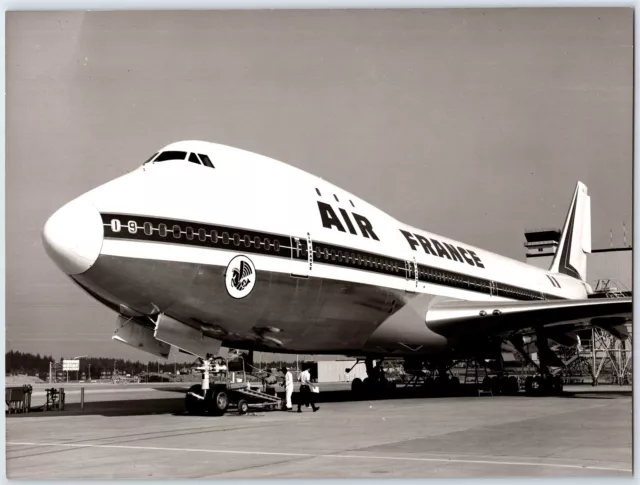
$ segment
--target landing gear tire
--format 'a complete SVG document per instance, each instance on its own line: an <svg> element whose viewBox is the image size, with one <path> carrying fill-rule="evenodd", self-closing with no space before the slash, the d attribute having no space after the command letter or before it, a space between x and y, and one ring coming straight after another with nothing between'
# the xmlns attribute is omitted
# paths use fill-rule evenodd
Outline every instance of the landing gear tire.
<svg viewBox="0 0 640 485"><path fill-rule="evenodd" d="M354 378L351 384L351 389L352 393L358 396L362 395L364 385L362 379L358 378Z"/></svg>
<svg viewBox="0 0 640 485"><path fill-rule="evenodd" d="M229 400L226 392L221 390L212 393L212 397L209 402L209 411L211 415L217 416L221 416L225 414L227 410L229 404Z"/></svg>
<svg viewBox="0 0 640 485"><path fill-rule="evenodd" d="M541 394L543 390L544 385L544 381L542 377L540 376L536 376L533 380L531 386L531 390L533 394Z"/></svg>
<svg viewBox="0 0 640 485"><path fill-rule="evenodd" d="M519 384L517 378L514 376L510 376L508 379L507 386L508 392L511 394L517 394L519 391Z"/></svg>
<svg viewBox="0 0 640 485"><path fill-rule="evenodd" d="M483 379L482 386L482 390L485 391L490 391L492 386L491 385L491 378L488 376L487 376Z"/></svg>
<svg viewBox="0 0 640 485"><path fill-rule="evenodd" d="M501 384L500 379L496 376L492 377L490 383L490 388L492 392L493 395L499 395L501 392Z"/></svg>
<svg viewBox="0 0 640 485"><path fill-rule="evenodd" d="M192 393L202 395L202 386L198 384L190 387L185 397L185 405L187 413L191 415L200 415L204 414L205 410L205 401L197 398L189 394Z"/></svg>
<svg viewBox="0 0 640 485"><path fill-rule="evenodd" d="M239 400L237 406L239 414L242 415L246 414L249 410L248 402L244 399L240 399L242 400Z"/></svg>
<svg viewBox="0 0 640 485"><path fill-rule="evenodd" d="M533 391L533 380L534 380L532 376L527 376L525 380L525 385L524 383L525 391L527 394L531 394Z"/></svg>
<svg viewBox="0 0 640 485"><path fill-rule="evenodd" d="M555 394L559 395L563 393L563 387L564 383L562 378L560 376L556 376L552 378L552 382L551 383L554 394Z"/></svg>

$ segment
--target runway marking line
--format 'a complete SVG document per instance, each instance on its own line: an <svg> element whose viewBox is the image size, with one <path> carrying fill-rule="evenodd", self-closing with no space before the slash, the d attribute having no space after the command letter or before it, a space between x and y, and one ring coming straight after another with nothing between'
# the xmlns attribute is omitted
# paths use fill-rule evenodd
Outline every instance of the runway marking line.
<svg viewBox="0 0 640 485"><path fill-rule="evenodd" d="M247 451L178 448L143 446L114 445L57 443L11 442L6 442L6 445L23 446L59 447L76 448L94 448L136 450L208 453L271 456L278 456L320 458L355 459L401 461L426 462L479 464L496 465L531 466L536 466L590 470L632 472L631 469L585 465L578 465L532 462L497 461L485 460L458 459L380 456L348 455L326 454Z"/></svg>

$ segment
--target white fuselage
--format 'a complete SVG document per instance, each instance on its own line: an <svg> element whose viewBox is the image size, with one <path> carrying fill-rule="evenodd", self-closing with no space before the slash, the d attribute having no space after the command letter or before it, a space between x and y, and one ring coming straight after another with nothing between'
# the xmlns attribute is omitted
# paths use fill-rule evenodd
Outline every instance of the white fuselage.
<svg viewBox="0 0 640 485"><path fill-rule="evenodd" d="M95 240L74 252L63 249L66 240L75 237L64 232L63 224L73 224L71 210L67 219L60 215L58 225L45 230L45 243L53 260L96 298L144 315L166 312L192 326L197 322L219 328L239 348L244 340L257 348L276 348L280 351L352 352L364 349L392 352L407 346L423 345L426 352L444 348L446 343L426 330L422 304L411 305L411 300L421 295L468 300L526 300L587 298L588 287L581 281L561 273L554 274L402 223L368 203L326 181L276 160L227 146L187 140L167 146L162 151L206 153L214 167L178 160L148 163L130 173L93 190L69 204L77 207L90 205L100 214L103 230L99 254L95 254ZM238 254L250 258L257 274L254 288L247 298L237 299L207 291L223 283L225 269ZM277 327L277 347L254 337L255 327ZM76 221L75 233L82 231L82 221ZM135 269L127 267L127 261L137 261Z"/></svg>

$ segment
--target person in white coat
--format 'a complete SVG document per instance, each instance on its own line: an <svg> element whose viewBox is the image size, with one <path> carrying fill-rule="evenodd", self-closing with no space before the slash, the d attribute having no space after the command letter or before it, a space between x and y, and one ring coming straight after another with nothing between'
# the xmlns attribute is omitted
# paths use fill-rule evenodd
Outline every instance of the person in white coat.
<svg viewBox="0 0 640 485"><path fill-rule="evenodd" d="M293 384L293 377L290 371L284 365L281 370L284 375L284 383L286 399L286 410L290 411L293 409L292 404L292 397L294 385Z"/></svg>

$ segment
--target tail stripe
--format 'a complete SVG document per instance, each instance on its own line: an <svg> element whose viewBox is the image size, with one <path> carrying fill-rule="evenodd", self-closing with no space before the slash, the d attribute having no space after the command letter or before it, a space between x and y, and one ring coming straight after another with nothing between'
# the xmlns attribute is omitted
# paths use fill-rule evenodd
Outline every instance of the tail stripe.
<svg viewBox="0 0 640 485"><path fill-rule="evenodd" d="M573 232L576 208L577 204L577 192L576 194L570 215L569 225L567 230L564 235L565 239L562 249L558 271L560 273L566 274L575 278L582 279L577 269L570 264L569 257L571 251L573 239Z"/></svg>

